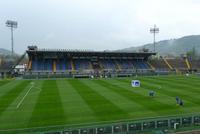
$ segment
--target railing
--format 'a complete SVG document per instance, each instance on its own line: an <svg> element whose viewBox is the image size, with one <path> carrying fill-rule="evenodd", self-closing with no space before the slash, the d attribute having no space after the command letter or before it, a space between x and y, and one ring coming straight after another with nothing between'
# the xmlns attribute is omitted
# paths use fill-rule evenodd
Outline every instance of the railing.
<svg viewBox="0 0 200 134"><path fill-rule="evenodd" d="M12 129L4 130L0 130L0 133L33 133L38 132L36 133L54 134L52 133L61 134L120 134L124 133L124 134L143 131L156 130L176 129L181 128L195 126L199 126L200 129L200 114L191 114L189 115L182 115L170 116L162 117L150 118L134 120L118 120L111 122L107 121L88 123L90 124L82 124L62 125L50 126L42 127L28 128Z"/></svg>

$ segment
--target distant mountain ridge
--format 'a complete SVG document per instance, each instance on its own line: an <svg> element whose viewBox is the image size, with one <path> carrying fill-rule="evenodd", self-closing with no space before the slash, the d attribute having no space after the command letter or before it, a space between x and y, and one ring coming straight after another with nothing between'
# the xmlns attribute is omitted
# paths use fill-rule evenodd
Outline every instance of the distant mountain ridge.
<svg viewBox="0 0 200 134"><path fill-rule="evenodd" d="M158 54L164 56L168 55L179 56L182 54L186 54L189 51L193 50L195 48L196 53L199 55L200 55L200 35L192 35L188 36L185 36L181 38L176 39L164 40L157 42L156 43L156 52L160 53ZM116 51L125 52L135 52L140 50L144 48L147 49L149 49L149 51L153 51L153 44L151 43L136 47L131 47L119 50ZM5 50L7 49L0 48L0 55L10 55L13 53L9 50Z"/></svg>
<svg viewBox="0 0 200 134"><path fill-rule="evenodd" d="M195 48L196 53L199 55L200 55L200 35L191 35L189 36L185 36L181 38L175 39L166 40L160 41L156 43L156 53L157 51L160 55L164 56L168 55L179 56L188 52ZM129 52L138 51L144 48L146 49L150 49L148 50L153 51L153 45L151 42L150 44L146 44L142 46L136 47L132 47L119 50L117 51L124 51Z"/></svg>

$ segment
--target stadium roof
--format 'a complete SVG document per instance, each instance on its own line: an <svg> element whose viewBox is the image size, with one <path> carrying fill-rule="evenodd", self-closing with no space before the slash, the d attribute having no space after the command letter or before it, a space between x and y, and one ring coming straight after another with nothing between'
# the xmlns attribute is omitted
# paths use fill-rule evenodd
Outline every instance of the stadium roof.
<svg viewBox="0 0 200 134"><path fill-rule="evenodd" d="M29 56L43 56L48 55L53 58L54 56L55 58L58 57L64 56L71 57L141 57L146 58L152 55L154 55L157 53L149 52L130 52L106 51L100 51L76 50L58 49L40 49L37 48L33 49L28 49L27 52Z"/></svg>

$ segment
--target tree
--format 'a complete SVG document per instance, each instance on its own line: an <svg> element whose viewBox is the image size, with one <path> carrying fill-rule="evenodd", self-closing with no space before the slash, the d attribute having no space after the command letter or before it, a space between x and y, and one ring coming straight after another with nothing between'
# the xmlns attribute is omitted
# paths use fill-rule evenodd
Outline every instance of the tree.
<svg viewBox="0 0 200 134"><path fill-rule="evenodd" d="M195 47L195 46L191 49L193 50L191 50L186 53L187 57L189 57L193 59L197 58L197 53Z"/></svg>

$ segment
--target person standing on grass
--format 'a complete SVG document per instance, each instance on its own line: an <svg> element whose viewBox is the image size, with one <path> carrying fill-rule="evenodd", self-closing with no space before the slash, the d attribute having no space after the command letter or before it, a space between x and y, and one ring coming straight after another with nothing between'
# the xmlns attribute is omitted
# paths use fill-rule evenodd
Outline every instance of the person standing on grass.
<svg viewBox="0 0 200 134"><path fill-rule="evenodd" d="M180 99L177 95L176 98L175 97L177 105L180 104L179 101L180 103Z"/></svg>
<svg viewBox="0 0 200 134"><path fill-rule="evenodd" d="M155 97L155 93L152 89L152 91L149 91L149 96L153 97L154 95Z"/></svg>
<svg viewBox="0 0 200 134"><path fill-rule="evenodd" d="M179 105L182 106L183 106L183 102L180 98L180 102Z"/></svg>

